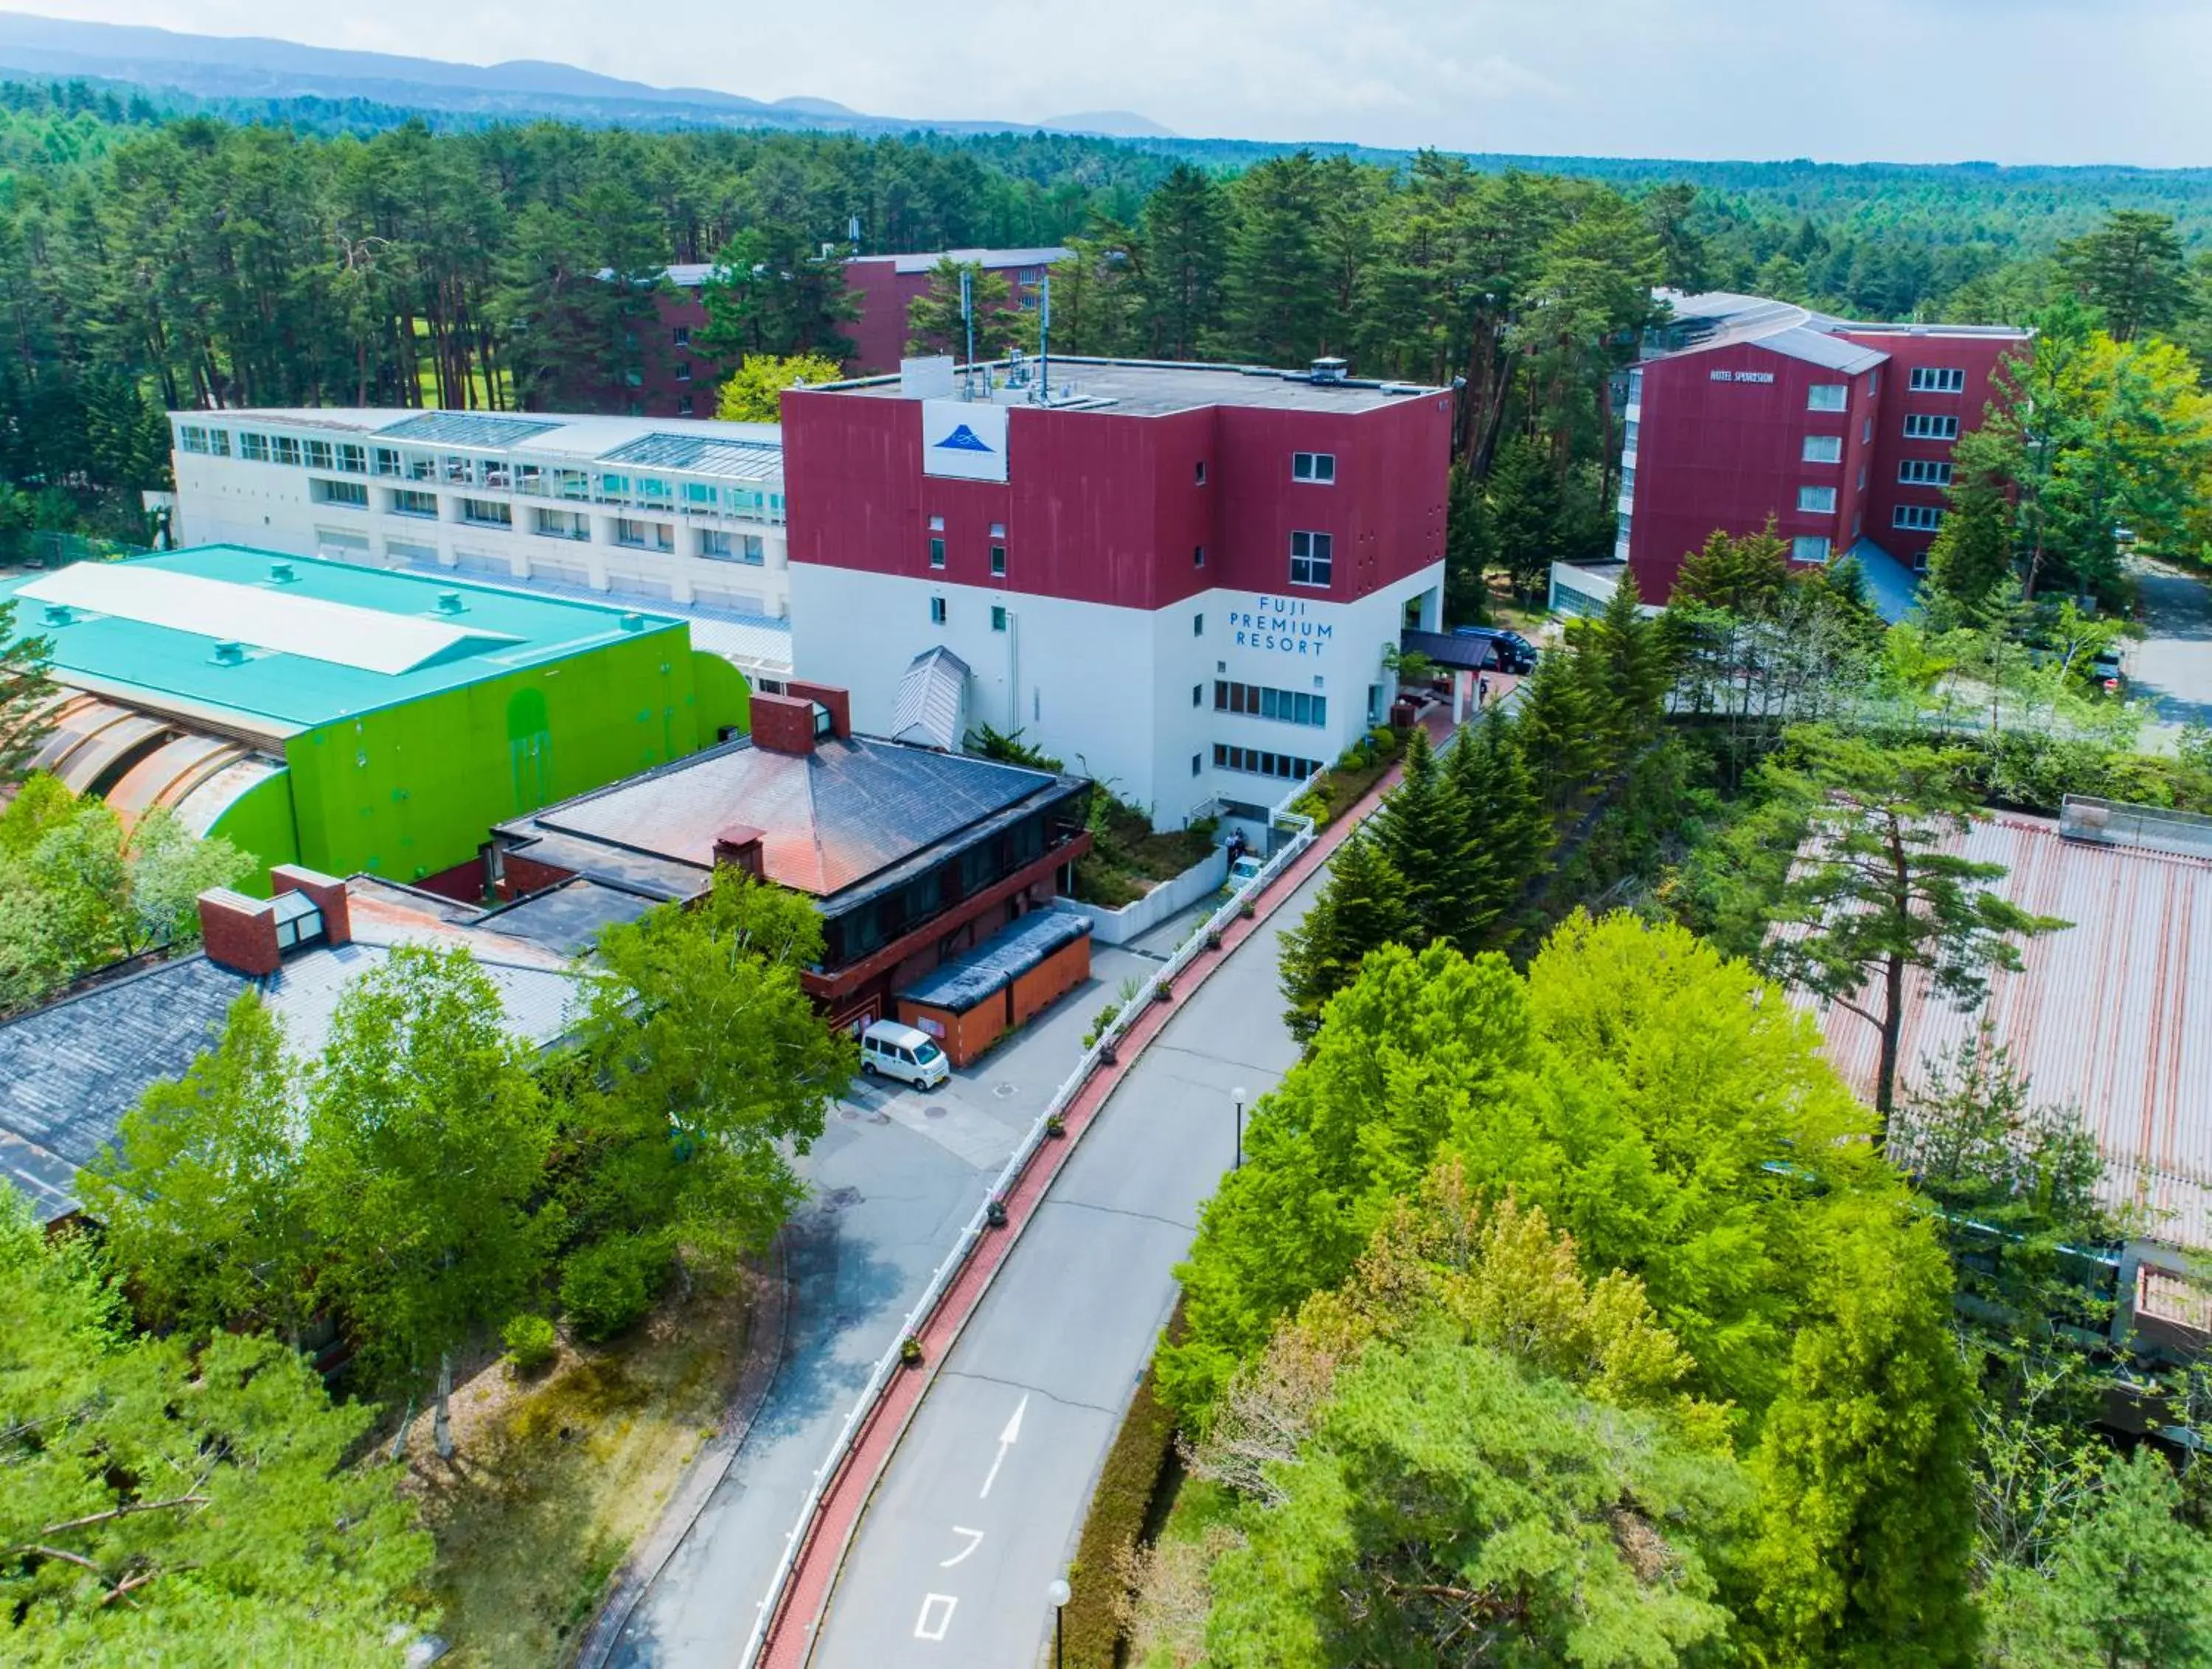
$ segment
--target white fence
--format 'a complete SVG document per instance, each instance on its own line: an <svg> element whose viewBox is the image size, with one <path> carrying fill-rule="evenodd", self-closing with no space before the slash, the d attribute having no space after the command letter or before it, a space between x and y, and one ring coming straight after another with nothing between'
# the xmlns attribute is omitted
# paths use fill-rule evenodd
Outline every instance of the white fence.
<svg viewBox="0 0 2212 1669"><path fill-rule="evenodd" d="M1179 875L1154 887L1144 896L1116 910L1072 899L1058 900L1058 907L1085 915L1091 922L1094 942L1112 945L1124 944L1221 888L1227 876L1228 859L1225 848L1217 847L1203 859Z"/></svg>
<svg viewBox="0 0 2212 1669"><path fill-rule="evenodd" d="M1159 994L1200 955L1208 954L1208 941L1234 921L1315 840L1315 822L1278 807L1273 817L1291 828L1291 836L1261 871L1195 931L1117 1014L1054 1095L1010 1157L901 1326L895 1341L877 1363L810 1486L806 1499L791 1531L740 1657L740 1669L750 1669L757 1662L770 1626L827 1493L854 1441L891 1380L901 1371L901 1347L907 1338L918 1335L988 1229L988 1208L1012 1188L1047 1135L1051 1121L1064 1115L1092 1074Z"/></svg>

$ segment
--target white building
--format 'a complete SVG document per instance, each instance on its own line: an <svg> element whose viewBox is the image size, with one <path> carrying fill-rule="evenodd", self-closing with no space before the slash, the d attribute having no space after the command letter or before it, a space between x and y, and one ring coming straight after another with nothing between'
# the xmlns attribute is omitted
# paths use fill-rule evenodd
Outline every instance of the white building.
<svg viewBox="0 0 2212 1669"><path fill-rule="evenodd" d="M698 619L694 639L769 678L789 676L789 593L781 443L776 425L632 417L293 408L171 413L177 496L172 533L179 543L230 543L369 565L450 570L479 580L650 600Z"/></svg>

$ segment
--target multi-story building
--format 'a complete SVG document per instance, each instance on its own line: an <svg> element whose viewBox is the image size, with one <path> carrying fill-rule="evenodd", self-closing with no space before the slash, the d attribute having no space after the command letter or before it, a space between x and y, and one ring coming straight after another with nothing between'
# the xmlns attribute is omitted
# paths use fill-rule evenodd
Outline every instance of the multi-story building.
<svg viewBox="0 0 2212 1669"><path fill-rule="evenodd" d="M854 348L844 367L849 375L864 376L894 371L907 350L908 309L928 288L931 273L944 259L975 266L1006 278L1013 306L1031 308L1048 268L1073 252L1050 246L1024 249L967 249L924 253L854 256L844 262L848 294L858 302L858 312L844 328ZM647 416L711 416L715 410L716 387L732 367L703 354L698 343L708 321L702 292L716 269L712 263L674 264L664 270L672 289L656 297L658 342L628 341L621 384L604 391L605 410Z"/></svg>
<svg viewBox="0 0 2212 1669"><path fill-rule="evenodd" d="M177 536L198 543L230 543L374 566L451 572L481 580L529 582L776 622L788 616L786 512L781 439L775 425L473 412L301 409L173 412ZM765 661L747 670L775 676L789 672Z"/></svg>
<svg viewBox="0 0 2212 1669"><path fill-rule="evenodd" d="M1823 562L1854 550L1918 569L1942 521L1957 440L1979 426L2004 359L2025 348L2030 333L2012 327L1861 324L1837 320L1790 304L1724 293L1693 295L1662 292L1674 318L1648 338L1644 356L1629 374L1616 555L1628 561L1644 601L1663 603L1685 559L1719 529L1735 536L1757 531L1771 519L1798 562Z"/></svg>
<svg viewBox="0 0 2212 1669"><path fill-rule="evenodd" d="M1346 379L1340 361L1299 371L1054 359L1048 381L1035 363L957 373L950 360L908 361L899 376L787 392L782 404L790 494L794 659L808 677L849 689L859 728L951 745L981 724L1014 732L1176 826L1206 810L1262 808L1385 717L1395 682L1384 663L1404 628L1438 625L1452 398L1446 390Z"/></svg>

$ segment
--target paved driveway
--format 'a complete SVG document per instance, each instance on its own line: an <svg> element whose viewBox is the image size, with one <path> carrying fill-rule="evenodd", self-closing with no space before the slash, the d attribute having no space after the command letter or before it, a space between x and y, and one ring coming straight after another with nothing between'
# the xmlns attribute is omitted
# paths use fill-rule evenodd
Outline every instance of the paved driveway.
<svg viewBox="0 0 2212 1669"><path fill-rule="evenodd" d="M2212 576L2201 578L2142 562L2135 568L2148 636L2129 651L2126 664L2133 694L2153 702L2157 717L2144 736L2144 745L2169 752L2179 727L2192 721L2212 725Z"/></svg>
<svg viewBox="0 0 2212 1669"><path fill-rule="evenodd" d="M783 1361L745 1441L685 1539L638 1604L609 1660L611 1664L678 1669L723 1669L743 1647L779 1556L817 1469L868 1375L995 1174L1078 1059L1091 1018L1127 977L1147 978L1157 963L1131 950L1096 948L1092 978L1017 1037L929 1095L878 1081L862 1081L831 1114L823 1137L799 1166L814 1193L793 1225L787 1258L792 1295Z"/></svg>

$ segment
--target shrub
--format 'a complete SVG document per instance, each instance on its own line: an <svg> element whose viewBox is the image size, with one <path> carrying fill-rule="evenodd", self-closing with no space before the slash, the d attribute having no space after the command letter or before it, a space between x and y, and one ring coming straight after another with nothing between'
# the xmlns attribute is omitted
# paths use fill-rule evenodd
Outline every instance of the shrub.
<svg viewBox="0 0 2212 1669"><path fill-rule="evenodd" d="M616 1234L580 1249L568 1257L562 1278L561 1300L572 1325L581 1338L598 1343L612 1338L638 1321L650 1308L669 1272L672 1253L665 1237L656 1234Z"/></svg>
<svg viewBox="0 0 2212 1669"><path fill-rule="evenodd" d="M548 1318L531 1313L514 1316L501 1331L507 1361L514 1372L525 1375L535 1373L547 1366L556 1354L557 1342L554 1325Z"/></svg>

